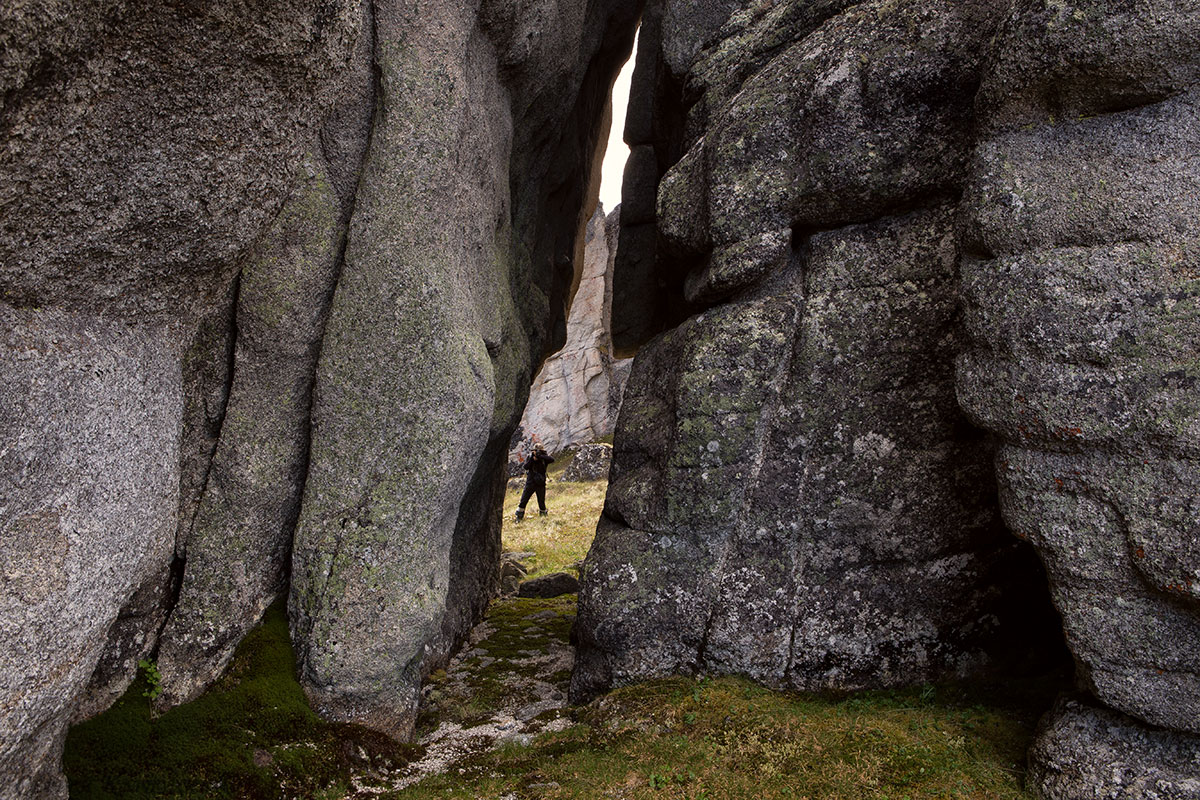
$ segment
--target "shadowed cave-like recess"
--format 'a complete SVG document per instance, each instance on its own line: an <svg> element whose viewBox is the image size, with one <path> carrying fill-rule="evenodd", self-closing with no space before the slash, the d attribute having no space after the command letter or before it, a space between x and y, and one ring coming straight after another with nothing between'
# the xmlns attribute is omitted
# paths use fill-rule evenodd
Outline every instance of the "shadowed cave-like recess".
<svg viewBox="0 0 1200 800"><path fill-rule="evenodd" d="M403 739L411 734L422 680L447 661L496 592L506 454L538 363L560 345L598 188L609 88L640 24L612 301L614 355L637 354L618 421L608 495L581 589L572 699L669 674L741 674L773 688L840 691L1035 668L1070 647L1081 691L1049 712L1032 750L1030 789L1043 798L1199 796L1200 717L1198 305L1195 207L1200 17L1184 3L877 0L482 0L258 0L201 6L58 1L0 8L0 176L0 289L4 503L0 503L0 798L65 797L60 754L67 727L112 705L148 655L158 659L164 709L200 695L271 603L285 596L302 685L315 712Z"/></svg>

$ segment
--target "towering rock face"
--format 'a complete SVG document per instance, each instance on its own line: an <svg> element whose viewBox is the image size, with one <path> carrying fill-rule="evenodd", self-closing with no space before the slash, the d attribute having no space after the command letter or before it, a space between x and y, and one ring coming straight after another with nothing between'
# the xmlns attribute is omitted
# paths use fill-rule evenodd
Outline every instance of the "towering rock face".
<svg viewBox="0 0 1200 800"><path fill-rule="evenodd" d="M0 506L0 776L0 797L50 797L66 793L57 765L62 738L71 714L96 711L128 682L138 657L150 651L170 601L181 489L193 459L192 442L206 443L205 435L183 435L185 407L200 409L197 420L221 416L232 282L240 262L285 203L313 118L321 118L330 82L344 69L361 24L358 4L321 0L178 5L112 1L103 3L45 2L7 4L0 11L0 86L4 94L0 125L0 273L5 383L0 392L0 421L6 443L0 461L5 488Z"/></svg>
<svg viewBox="0 0 1200 800"><path fill-rule="evenodd" d="M329 717L360 722L401 737L411 732L421 678L440 663L481 612L498 581L499 505L508 442L525 401L534 360L553 347L573 278L575 240L590 168L612 79L631 43L637 3L607 2L462 3L450 0L413 8L376 2L376 52L380 94L337 289L318 364L309 473L294 546L290 609L302 680L317 709Z"/></svg>
<svg viewBox="0 0 1200 800"><path fill-rule="evenodd" d="M618 426L609 494L587 568L580 609L581 650L572 687L578 699L607 687L672 672L736 672L776 686L815 689L893 685L972 671L987 663L1016 606L1011 589L1038 578L999 522L987 438L967 425L954 400L954 355L966 347L957 312L955 213L971 147L972 107L985 44L1002 15L1003 3L886 2L754 4L693 20L684 3L653 4L643 25L633 105L655 107L649 120L631 113L626 134L635 150L626 174L624 207L649 210L657 181L657 208L650 222L622 230L614 329L630 347L684 311L703 311L646 344L638 354ZM634 290L620 286L653 262ZM677 157L658 181L653 171Z"/></svg>
<svg viewBox="0 0 1200 800"><path fill-rule="evenodd" d="M567 342L560 351L545 361L534 380L519 429L523 442L534 435L552 453L557 453L572 445L593 442L613 433L626 380L632 365L629 359L614 359L612 355L611 318L612 278L619 226L620 208L606 216L601 205L587 225L582 277L573 299L567 325Z"/></svg>
<svg viewBox="0 0 1200 800"><path fill-rule="evenodd" d="M1032 542L1043 559L1081 683L1095 701L1059 705L1045 723L1032 757L1036 785L1045 797L1135 797L1148 785L1160 796L1196 797L1200 751L1200 522L1200 253L1197 249L1200 127L1200 10L1173 2L1050 4L1018 2L1000 32L980 95L983 124L964 210L963 296L973 347L959 361L958 390L964 409L1005 441L996 459L1005 519L1015 534Z"/></svg>
<svg viewBox="0 0 1200 800"><path fill-rule="evenodd" d="M209 4L79 3L46 1L1 9L0 279L6 385L0 393L4 493L0 521L0 798L64 795L57 759L67 721L100 711L128 685L139 657L158 654L166 705L192 698L219 674L239 640L273 599L289 591L303 679L322 712L406 734L415 685L480 614L494 583L503 459L536 360L561 340L579 232L610 82L632 41L637 2L416 3L319 0Z"/></svg>
<svg viewBox="0 0 1200 800"><path fill-rule="evenodd" d="M582 589L574 696L666 672L739 672L777 686L842 688L918 680L980 666L1003 634L1016 597L1047 581L1006 539L995 513L1040 555L1086 697L1063 702L1047 717L1032 753L1034 784L1045 798L1197 796L1200 609L1198 442L1200 330L1196 265L1198 14L1194 4L1169 2L712 2L701 5L661 0L647 9L626 137L634 151L626 170L613 322L617 350L640 348L618 426L610 489ZM1058 615L1035 602L1027 612L1054 625Z"/></svg>

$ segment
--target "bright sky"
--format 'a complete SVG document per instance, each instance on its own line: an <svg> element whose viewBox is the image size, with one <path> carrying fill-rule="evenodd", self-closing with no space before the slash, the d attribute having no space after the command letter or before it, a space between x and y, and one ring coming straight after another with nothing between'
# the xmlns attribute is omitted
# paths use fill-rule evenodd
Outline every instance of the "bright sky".
<svg viewBox="0 0 1200 800"><path fill-rule="evenodd" d="M600 198L606 214L610 212L619 204L623 169L630 152L629 147L623 142L623 135L632 74L637 52L637 40L635 36L633 52L629 59L622 68L613 89L613 119L602 168L602 179L600 193Z"/></svg>

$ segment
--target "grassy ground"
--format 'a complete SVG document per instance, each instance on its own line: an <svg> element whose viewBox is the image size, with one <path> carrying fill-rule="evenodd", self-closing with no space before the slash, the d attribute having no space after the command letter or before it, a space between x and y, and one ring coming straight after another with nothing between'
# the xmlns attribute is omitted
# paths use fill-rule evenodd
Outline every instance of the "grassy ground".
<svg viewBox="0 0 1200 800"><path fill-rule="evenodd" d="M537 516L535 499L531 499L528 508L530 512L521 523L514 522L514 514L521 496L521 488L510 489L506 494L504 506L503 548L509 551L535 552L536 556L525 563L529 570L529 577L565 570L585 557L592 541L603 504L607 485L606 481L571 483L556 481L552 470L547 488L547 506L549 514L545 517Z"/></svg>
<svg viewBox="0 0 1200 800"><path fill-rule="evenodd" d="M352 772L403 764L411 758L413 749L361 727L323 722L310 708L295 677L294 661L283 604L271 607L262 625L251 632L239 648L228 674L203 697L156 717L152 714L148 693L152 690L144 672L112 709L70 730L63 759L72 798L233 798L250 800L283 798L341 799Z"/></svg>
<svg viewBox="0 0 1200 800"><path fill-rule="evenodd" d="M1021 789L1024 759L1038 715L1047 708L1062 682L1052 679L983 686L945 686L827 698L773 692L736 678L674 678L623 688L585 707L556 709L546 733L520 737L487 751L468 750L445 770L404 789L394 789L424 748L398 745L361 727L323 723L308 707L297 682L283 609L276 606L240 647L229 675L201 699L154 718L145 694L151 686L143 676L110 711L71 730L64 759L73 798L345 798L513 800L588 798L727 800L771 798L925 800L949 798L1011 800L1028 797ZM447 721L469 727L493 719L498 706L512 705L533 652L565 649L574 617L574 597L551 600L504 600L493 605L484 636L461 659L472 671L467 677L435 674L418 733L428 733ZM535 572L560 570L583 557L591 540L605 485L550 483L548 494L551 516L510 524L515 492L506 497L505 549L536 551ZM570 677L565 669L538 678L561 691Z"/></svg>
<svg viewBox="0 0 1200 800"><path fill-rule="evenodd" d="M1021 788L1024 758L1037 716L1051 697L1035 691L1036 704L1014 704L1001 693L985 701L978 693L949 685L902 692L860 694L840 701L776 693L735 678L704 680L675 678L622 689L576 713L577 722L566 730L540 736L529 746L508 745L473 759L453 774L434 776L402 792L383 795L394 800L430 800L434 798L579 798L750 800L769 798L928 800L947 798L1013 800L1028 798ZM1002 693L1013 687L993 687Z"/></svg>
<svg viewBox="0 0 1200 800"><path fill-rule="evenodd" d="M380 793L386 800L551 800L613 798L632 800L760 800L777 798L907 800L1029 800L1021 787L1025 756L1037 718L1048 706L1061 685L1055 678L973 686L947 685L829 698L773 692L737 677L710 679L674 678L623 688L587 706L551 712L570 724L532 739L465 756L454 768L398 791ZM426 731L446 720L474 726L487 720L488 711L514 692L514 664L531 648L567 644L574 598L548 600L503 600L494 605L488 624L495 629L467 661L468 675L434 676L436 702L422 722ZM570 676L564 673L550 678L564 689Z"/></svg>

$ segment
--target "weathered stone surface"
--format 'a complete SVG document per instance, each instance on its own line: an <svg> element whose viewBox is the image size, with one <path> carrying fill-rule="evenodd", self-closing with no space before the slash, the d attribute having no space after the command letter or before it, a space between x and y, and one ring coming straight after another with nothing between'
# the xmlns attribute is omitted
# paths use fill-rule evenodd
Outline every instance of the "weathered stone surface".
<svg viewBox="0 0 1200 800"><path fill-rule="evenodd" d="M6 86L0 166L6 176L0 195L0 276L7 301L20 305L60 305L111 313L180 312L182 298L206 297L223 287L239 257L274 216L286 196L298 150L313 122L313 90L344 64L357 31L358 4L330 0L244 1L193 9L168 4L149 10L129 3L78 4L65 2L6 5L0 27L20 37L11 57L26 64ZM49 9L52 19L82 18L78 33L27 40L45 28L37 18Z"/></svg>
<svg viewBox="0 0 1200 800"><path fill-rule="evenodd" d="M534 358L548 350L573 281L576 222L585 203L583 195L607 88L631 42L636 2L608 2L589 5L544 0L519 13L509 5L438 2L408 16L401 5L375 4L380 97L350 228L344 263L324 337L317 374L309 474L294 544L290 612L303 682L315 707L327 716L363 723L400 737L410 733L421 677L444 661L498 587L500 502L507 445L520 413Z"/></svg>
<svg viewBox="0 0 1200 800"><path fill-rule="evenodd" d="M955 320L955 249L951 207L942 207L817 235L806 243L768 301L723 305L659 339L638 355L618 435L606 511L588 565L580 615L583 643L576 680L579 693L673 671L741 672L774 685L814 689L893 685L982 666L1016 603L1004 595L1024 565L1007 541L995 510L990 447L964 425L955 403L952 354L963 347Z"/></svg>
<svg viewBox="0 0 1200 800"><path fill-rule="evenodd" d="M1048 113L1061 120L1137 107L1161 101L1192 87L1200 76L1200 28L1195 5L1187 0L1141 0L1131 3L1108 0L1087 0L1049 3L1044 0L1018 0L1000 30L999 45L990 51L990 66L979 97L985 120L1011 127L1047 121Z"/></svg>
<svg viewBox="0 0 1200 800"><path fill-rule="evenodd" d="M202 497L186 545L186 568L180 595L162 635L158 658L163 690L160 702L166 706L192 699L223 671L239 641L286 588L287 568L307 463L309 409L317 354L346 229L331 182L320 160L310 153L302 163L293 196L244 264L240 272L233 382L220 430L220 442L208 468Z"/></svg>
<svg viewBox="0 0 1200 800"><path fill-rule="evenodd" d="M90 314L52 309L16 309L0 303L3 337L0 354L5 380L0 399L0 428L6 432L6 445L0 455L0 474L4 483L0 543L0 710L0 771L3 797L66 797L58 761L66 725L102 654L110 628L128 599L170 561L174 543L174 514L178 500L178 424L182 404L180 368L174 345L178 333L167 326L137 328ZM142 650L124 654L135 663Z"/></svg>
<svg viewBox="0 0 1200 800"><path fill-rule="evenodd" d="M194 511L224 411L233 316L231 285L241 260L288 197L301 149L323 114L324 92L345 63L359 29L359 5L328 0L148 6L123 2L81 3L45 1L0 8L0 143L0 283L7 382L1 401L8 442L2 526L11 578L1 590L0 672L6 675L0 709L0 797L51 797L65 794L56 760L67 719L101 710L129 683L138 658L151 653L178 580L177 545L184 546L188 527L179 521Z"/></svg>
<svg viewBox="0 0 1200 800"><path fill-rule="evenodd" d="M567 340L562 349L545 361L534 380L519 429L520 435L509 456L510 463L527 451L534 437L554 455L574 445L590 443L613 433L630 364L613 358L610 319L612 296L612 271L622 210L618 208L606 217L599 204L587 228L582 278L573 300L567 324Z"/></svg>
<svg viewBox="0 0 1200 800"><path fill-rule="evenodd" d="M835 5L774 4L774 28L749 9L732 14L718 40L698 49L680 82L703 87L703 106L689 108L683 130L660 137L688 147L658 183L656 269L693 308L710 307L644 346L637 356L616 436L609 494L580 595L579 654L572 690L578 700L609 687L668 673L734 672L774 685L811 690L893 685L976 671L1001 655L1026 602L1046 613L1026 584L1040 579L1027 551L1009 542L997 513L991 444L957 409L953 356L967 346L957 311L956 196L966 177L974 93L980 76L982 45L1001 18L999 4L877 2L842 10Z"/></svg>
<svg viewBox="0 0 1200 800"><path fill-rule="evenodd" d="M234 375L226 382L212 446L192 460L204 467L195 485L196 501L189 504L189 483L183 483L177 555L186 559L186 574L159 647L158 664L162 681L161 707L191 699L221 673L243 635L258 621L267 607L286 589L292 539L307 471L310 406L317 356L337 276L369 136L375 101L373 63L375 41L372 5L363 0L363 24L349 68L340 78L328 118L297 168L292 193L278 217L255 244L238 275L235 325L228 326L235 350L217 361ZM203 392L189 392L188 397L205 397Z"/></svg>
<svg viewBox="0 0 1200 800"><path fill-rule="evenodd" d="M1122 721L1100 709L1060 705L1030 756L1038 790L1046 798L1161 796L1193 797L1197 770L1178 761L1191 738L1143 731L1141 723L1200 734L1200 567L1196 538L1200 527L1200 397L1200 285L1197 281L1196 155L1199 133L1194 44L1200 20L1193 5L1148 1L1133 12L1123 3L1066 4L1060 8L1017 2L997 41L980 97L989 127L976 152L965 200L963 282L965 320L975 346L958 360L959 401L975 420L1003 437L997 465L1004 516L1013 533L1032 542L1044 562L1082 686L1101 702L1134 718Z"/></svg>
<svg viewBox="0 0 1200 800"><path fill-rule="evenodd" d="M1193 800L1200 797L1200 737L1147 727L1133 719L1081 700L1061 700L1043 721L1031 751L1031 767L1026 784L1042 797L1069 798L1073 800L1132 800L1146 798Z"/></svg>
<svg viewBox="0 0 1200 800"><path fill-rule="evenodd" d="M579 446L573 451L570 462L564 470L561 477L566 481L594 481L607 478L611 464L612 450L611 446L603 443L596 443Z"/></svg>

